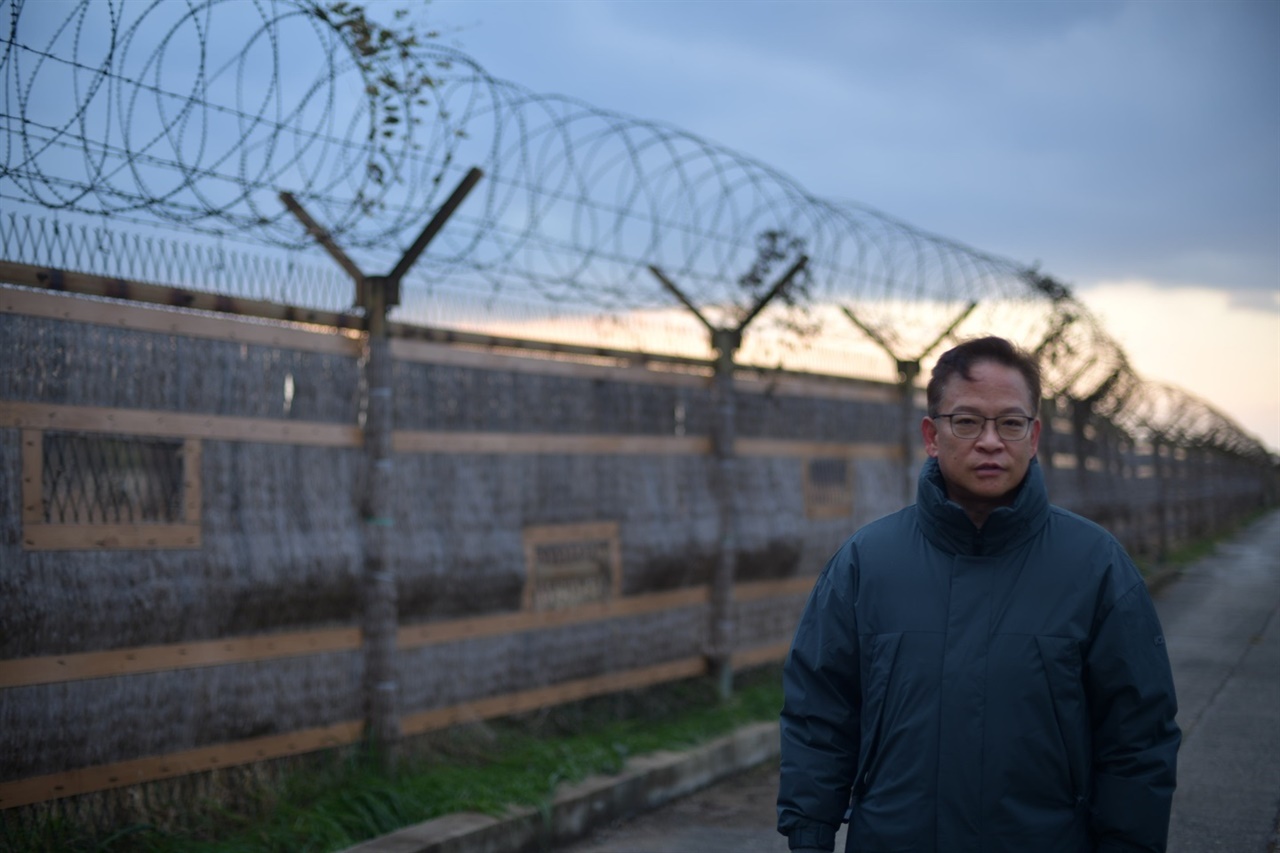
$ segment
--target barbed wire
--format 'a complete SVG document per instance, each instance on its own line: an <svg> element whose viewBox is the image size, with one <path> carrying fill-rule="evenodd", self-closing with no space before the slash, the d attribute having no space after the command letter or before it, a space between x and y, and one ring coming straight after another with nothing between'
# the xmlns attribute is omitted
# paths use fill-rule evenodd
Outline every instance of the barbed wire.
<svg viewBox="0 0 1280 853"><path fill-rule="evenodd" d="M472 165L486 175L405 281L400 317L424 316L447 290L554 306L561 314L624 313L679 307L649 269L660 268L711 320L726 326L744 315L770 272L762 242L770 243L775 271L801 253L810 260L787 301L770 306L756 332L772 337L779 352L866 344L866 331L894 358L919 358L947 329L952 337L995 330L1043 352L1049 388L1115 414L1146 393L1121 348L1065 287L1036 269L919 229L860 204L820 198L765 163L670 125L627 116L563 96L538 94L488 74L477 62L403 20L384 28L353 4L312 0L85 0L58 4L0 0L0 19L8 28L0 53L4 106L0 144L0 198L46 211L118 220L150 221L228 242L258 242L288 270L316 247L277 196L289 190L367 271L389 268ZM191 256L190 268L252 268L254 263L222 250ZM234 287L225 274L198 287ZM139 265L143 243L123 241Z"/></svg>
<svg viewBox="0 0 1280 853"><path fill-rule="evenodd" d="M309 239L275 198L282 188L294 192L344 247L377 255L407 242L469 165L479 165L487 175L479 200L449 226L425 262L435 276L475 275L493 287L527 287L563 298L624 307L670 302L646 269L656 265L681 281L703 306L726 306L742 296L733 286L754 259L758 237L771 230L793 236L797 250L809 254L819 293L843 297L946 298L963 301L1016 283L1017 265L931 235L865 208L820 200L771 167L672 126L623 116L565 97L540 95L492 77L461 52L422 41L367 64L332 10L309 0L142 2L87 0L59 6L4 0L11 26L2 60L7 104L4 192L50 209L102 214L139 211L215 235L251 231L280 246L301 248ZM393 115L377 106L389 92L395 96Z"/></svg>

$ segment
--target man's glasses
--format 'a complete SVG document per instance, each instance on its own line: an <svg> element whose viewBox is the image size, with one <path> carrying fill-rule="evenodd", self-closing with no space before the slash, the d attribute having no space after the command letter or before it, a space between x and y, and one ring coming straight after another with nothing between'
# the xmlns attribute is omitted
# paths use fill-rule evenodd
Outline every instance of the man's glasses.
<svg viewBox="0 0 1280 853"><path fill-rule="evenodd" d="M1017 441L1026 437L1034 418L1022 415L1003 415L989 418L967 413L953 413L934 415L932 419L947 418L950 422L951 430L954 436L961 439L976 439L984 432L986 421L994 421L999 438L1008 441Z"/></svg>

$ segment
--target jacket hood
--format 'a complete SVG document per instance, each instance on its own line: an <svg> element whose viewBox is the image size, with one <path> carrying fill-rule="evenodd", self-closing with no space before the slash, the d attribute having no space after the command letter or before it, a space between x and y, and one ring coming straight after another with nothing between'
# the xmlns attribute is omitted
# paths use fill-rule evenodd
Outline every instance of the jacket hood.
<svg viewBox="0 0 1280 853"><path fill-rule="evenodd" d="M968 556L983 556L1003 553L1014 548L1036 533L1047 521L1050 508L1042 471L1036 458L1032 458L1027 474L1019 487L1012 505L995 509L980 529L975 526L961 506L947 498L944 481L937 460L929 457L922 468L918 483L917 507L922 516L923 533L934 546L945 552Z"/></svg>

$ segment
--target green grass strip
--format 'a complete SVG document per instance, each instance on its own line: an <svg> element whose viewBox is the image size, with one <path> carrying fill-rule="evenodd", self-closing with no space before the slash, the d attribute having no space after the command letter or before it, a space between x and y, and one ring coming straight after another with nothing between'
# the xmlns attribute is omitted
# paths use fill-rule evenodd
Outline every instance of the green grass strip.
<svg viewBox="0 0 1280 853"><path fill-rule="evenodd" d="M66 820L52 820L0 835L4 849L27 851L92 851L98 853L321 853L338 850L409 825L463 810L499 815L512 805L547 809L559 784L621 771L629 757L657 751L690 747L726 734L747 723L777 719L782 702L779 668L774 665L740 676L732 698L722 702L707 678L590 700L519 718L463 727L416 740L397 770L388 775L367 753L318 757L280 776L276 784L241 793L235 808L216 802L169 818L165 826L132 825L108 834L89 834Z"/></svg>

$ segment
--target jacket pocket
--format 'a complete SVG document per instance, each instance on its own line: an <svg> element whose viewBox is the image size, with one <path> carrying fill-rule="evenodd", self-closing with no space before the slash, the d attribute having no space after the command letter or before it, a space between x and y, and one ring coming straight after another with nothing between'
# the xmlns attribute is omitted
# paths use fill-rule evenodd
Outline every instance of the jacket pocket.
<svg viewBox="0 0 1280 853"><path fill-rule="evenodd" d="M1076 804L1078 808L1087 802L1090 782L1087 769L1091 766L1091 746L1089 734L1089 716L1082 680L1082 663L1079 642L1069 638L1046 636L1035 637L1050 697L1056 725L1070 778L1071 787L1076 796Z"/></svg>
<svg viewBox="0 0 1280 853"><path fill-rule="evenodd" d="M863 639L862 681L863 725L857 778L853 790L853 798L858 798L866 791L876 769L880 751L886 704L902 633L872 635Z"/></svg>

